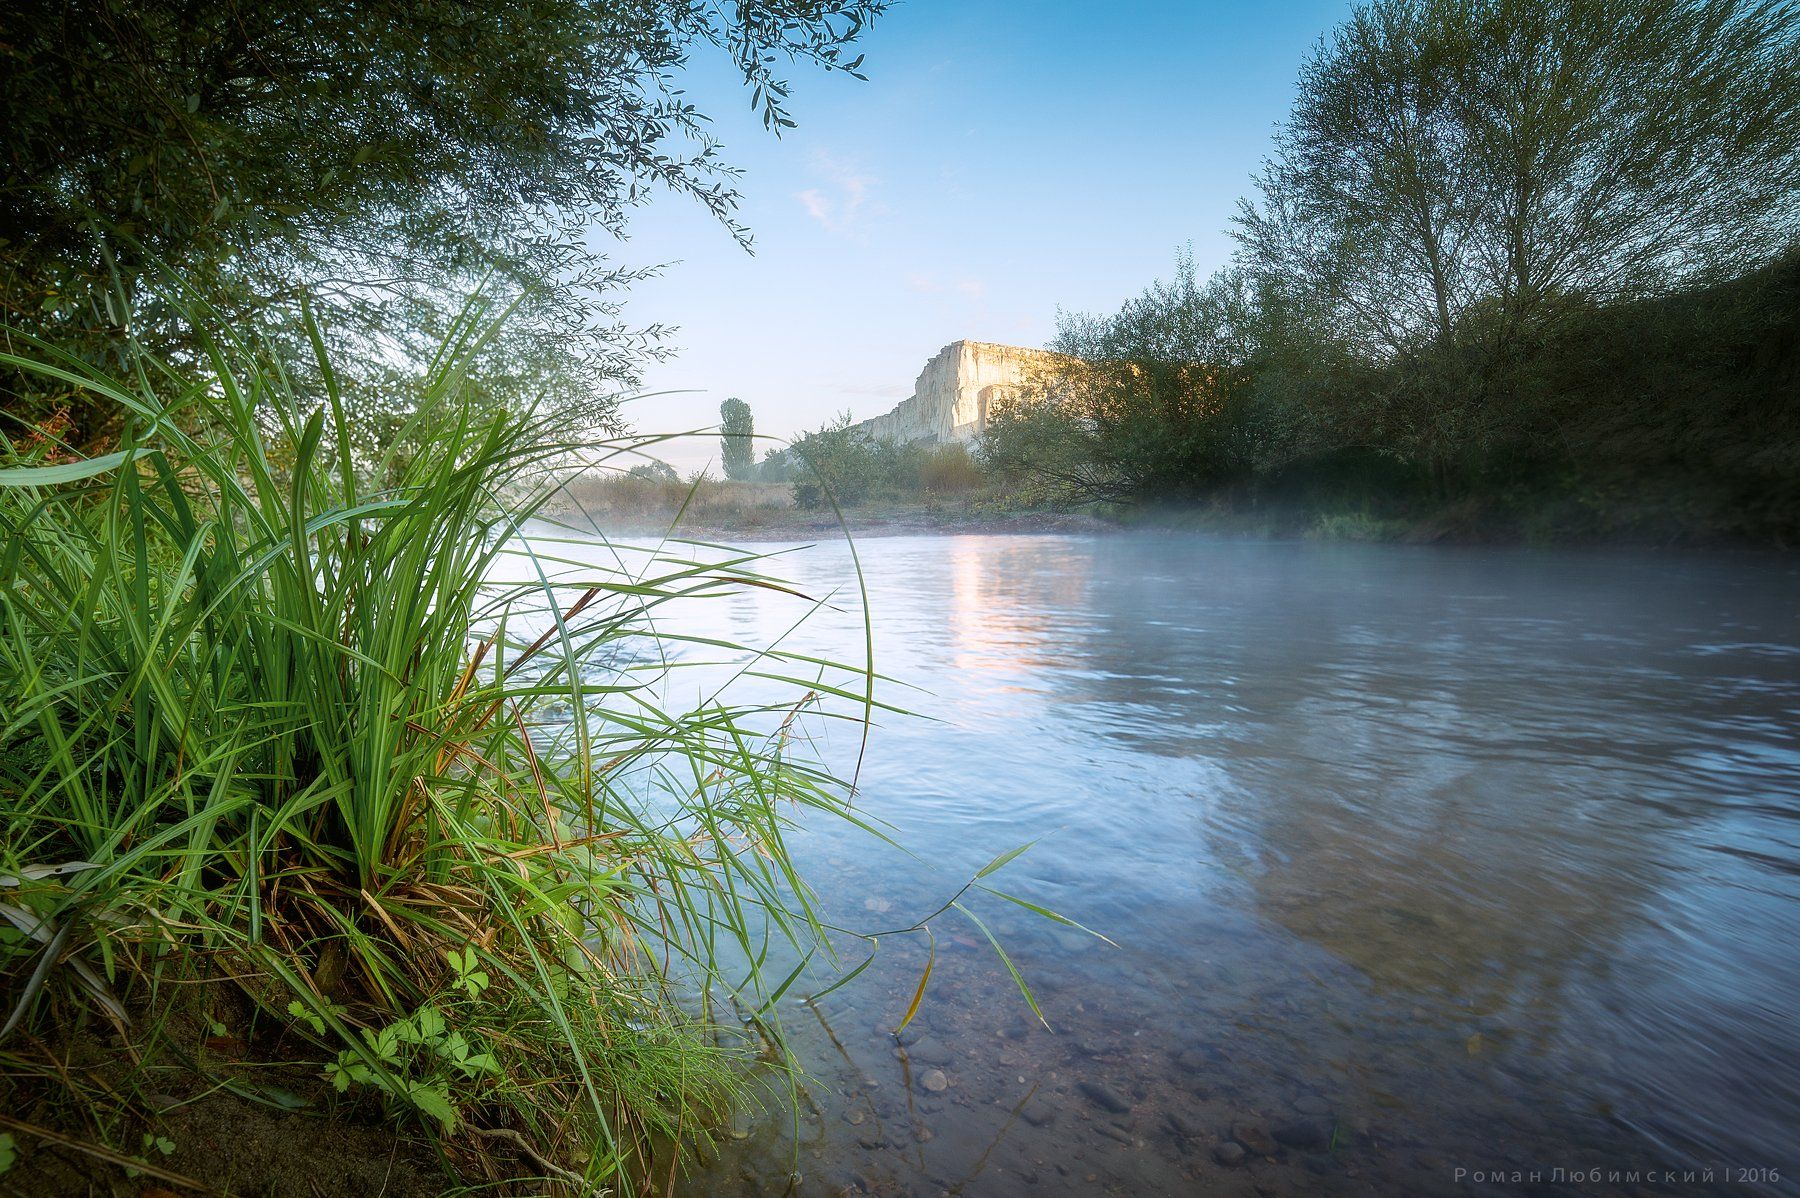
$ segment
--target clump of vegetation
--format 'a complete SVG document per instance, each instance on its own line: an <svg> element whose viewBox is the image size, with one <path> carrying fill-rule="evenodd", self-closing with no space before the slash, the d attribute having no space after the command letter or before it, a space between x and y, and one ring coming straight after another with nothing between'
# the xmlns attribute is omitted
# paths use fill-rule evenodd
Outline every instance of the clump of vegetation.
<svg viewBox="0 0 1800 1198"><path fill-rule="evenodd" d="M983 485L986 477L961 443L935 445L875 439L855 430L848 412L803 436L783 452L781 464L774 468L793 478L793 497L800 508L855 507L875 500L923 500L964 494Z"/></svg>
<svg viewBox="0 0 1800 1198"><path fill-rule="evenodd" d="M64 1108L75 1129L145 1171L195 1166L178 1143L138 1154L135 1128L160 1135L146 1087L69 1066L56 1046L85 1026L126 1046L106 1066L155 1069L181 1018L280 1059L312 1056L340 1098L413 1115L474 1178L537 1173L570 1192L632 1187L658 1145L699 1140L732 1087L711 1009L719 1001L762 1020L783 991L751 968L771 933L811 949L820 925L784 850L784 829L802 812L846 813L846 789L796 750L795 721L830 717L819 696L848 696L853 720L868 712L867 674L762 654L762 674L796 679L785 701L736 705L722 692L691 712L664 702L674 662L648 620L666 605L770 584L753 556L625 551L595 565L531 518L546 468L580 447L557 438L555 416L487 406L468 381L489 328L466 316L420 386L403 456L364 462L353 452L325 336L303 321L326 402L308 409L259 347L211 333L204 369L179 371L144 355L129 376L109 375L42 342L0 356L4 368L59 382L119 409L120 448L82 459L45 440L0 443L0 968L9 982L3 1055L9 1111ZM264 1102L293 1100L228 1070L222 1084Z"/></svg>

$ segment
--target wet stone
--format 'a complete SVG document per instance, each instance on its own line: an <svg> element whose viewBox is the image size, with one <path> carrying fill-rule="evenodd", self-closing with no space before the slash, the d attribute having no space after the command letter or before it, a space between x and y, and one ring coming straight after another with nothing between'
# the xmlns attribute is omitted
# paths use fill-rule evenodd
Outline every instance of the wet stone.
<svg viewBox="0 0 1800 1198"><path fill-rule="evenodd" d="M1226 1141L1214 1147L1212 1154L1215 1161L1222 1165L1234 1167L1242 1164L1246 1157L1246 1151L1240 1144L1230 1141Z"/></svg>
<svg viewBox="0 0 1800 1198"><path fill-rule="evenodd" d="M1237 1124L1232 1127L1232 1138L1250 1151L1262 1156L1274 1156L1280 1151L1277 1144L1262 1127L1251 1124Z"/></svg>
<svg viewBox="0 0 1800 1198"><path fill-rule="evenodd" d="M1312 1152L1323 1151L1329 1147L1333 1128L1329 1121L1321 1119L1302 1119L1279 1124L1273 1130L1273 1137L1281 1143L1300 1150Z"/></svg>
<svg viewBox="0 0 1800 1198"><path fill-rule="evenodd" d="M1185 1139L1195 1139L1201 1135L1201 1129L1195 1121L1180 1111L1169 1111L1165 1117L1168 1127L1178 1136Z"/></svg>
<svg viewBox="0 0 1800 1198"><path fill-rule="evenodd" d="M1130 1133L1124 1129L1111 1124L1103 1123L1096 1123L1095 1128L1098 1133L1121 1144L1129 1145L1133 1142Z"/></svg>
<svg viewBox="0 0 1800 1198"><path fill-rule="evenodd" d="M1331 1104L1321 1097L1315 1094L1307 1094L1296 1099L1292 1104L1295 1110L1302 1114L1317 1117L1330 1115L1331 1111Z"/></svg>
<svg viewBox="0 0 1800 1198"><path fill-rule="evenodd" d="M927 1035L919 1038L904 1050L911 1059L934 1065L948 1065L954 1057L951 1051L939 1041Z"/></svg>
<svg viewBox="0 0 1800 1198"><path fill-rule="evenodd" d="M1092 1102L1103 1109L1113 1113L1122 1114L1130 1111L1130 1104L1125 1097L1103 1083L1091 1081L1083 1081L1078 1084L1078 1090Z"/></svg>
<svg viewBox="0 0 1800 1198"><path fill-rule="evenodd" d="M1055 1121L1057 1111L1049 1104L1034 1102L1027 1105L1021 1112L1021 1117L1027 1122L1036 1127L1044 1127Z"/></svg>
<svg viewBox="0 0 1800 1198"><path fill-rule="evenodd" d="M948 1080L943 1070L934 1068L925 1072L921 1078L920 1084L927 1092L938 1093L943 1092L948 1086Z"/></svg>

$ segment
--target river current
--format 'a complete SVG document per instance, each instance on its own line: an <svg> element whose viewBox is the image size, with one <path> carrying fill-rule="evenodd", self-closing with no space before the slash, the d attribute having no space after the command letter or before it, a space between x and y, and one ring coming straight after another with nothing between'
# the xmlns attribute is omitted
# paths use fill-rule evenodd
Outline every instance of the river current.
<svg viewBox="0 0 1800 1198"><path fill-rule="evenodd" d="M886 941L869 971L812 1005L785 1001L782 1020L808 1080L797 1117L777 1102L745 1116L677 1190L687 1194L1094 1195L1783 1192L1800 1169L1800 569L1792 558L1761 555L1228 543L1175 535L884 538L858 542L883 696L917 715L881 715L862 756L858 810L892 824L919 862L835 821L813 821L794 836L802 871L840 922L874 931L924 916L997 853L1038 842L988 882L1104 933L1109 943L984 895L971 901L1031 986L1048 1026L1034 1018L977 927L952 912L938 921L935 969L915 1023L895 1039L928 953L923 936ZM846 545L799 549L768 568L833 605L790 633L797 601L764 589L706 606L681 630L853 661L864 653L863 605ZM851 725L820 731L816 751L847 772L862 749Z"/></svg>

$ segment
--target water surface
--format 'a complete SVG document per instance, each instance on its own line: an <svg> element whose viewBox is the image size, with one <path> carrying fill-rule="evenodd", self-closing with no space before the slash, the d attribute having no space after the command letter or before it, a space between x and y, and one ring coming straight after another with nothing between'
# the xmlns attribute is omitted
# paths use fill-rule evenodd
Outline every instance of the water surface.
<svg viewBox="0 0 1800 1198"><path fill-rule="evenodd" d="M1034 986L1050 1028L1038 1025L973 925L945 917L932 984L905 1046L891 1036L924 966L925 945L888 941L872 970L811 1008L788 1002L784 1021L814 1081L797 1121L775 1110L745 1122L681 1192L797 1194L939 1195L1557 1192L1554 1170L1647 1175L1568 1188L1593 1193L1775 1192L1800 1175L1800 736L1800 570L1786 557L1219 543L1176 536L886 538L860 542L879 669L930 692L888 695L934 720L884 717L862 762L861 808L892 822L929 863L916 865L841 827L814 827L795 839L805 870L843 921L872 930L919 918L997 852L1045 837L993 881L1107 934L1116 948L990 899L976 905ZM780 637L797 613L790 597L759 590L694 617L749 643ZM838 659L861 655L861 614L853 584L787 644ZM840 544L787 557L784 574L816 594L850 582L850 557ZM1475 1172L1540 1174L1539 1187L1475 1185ZM859 746L839 727L820 750L848 769ZM1753 1185L1738 1171L1770 1169L1791 1180ZM1711 1168L1711 1185L1659 1176Z"/></svg>

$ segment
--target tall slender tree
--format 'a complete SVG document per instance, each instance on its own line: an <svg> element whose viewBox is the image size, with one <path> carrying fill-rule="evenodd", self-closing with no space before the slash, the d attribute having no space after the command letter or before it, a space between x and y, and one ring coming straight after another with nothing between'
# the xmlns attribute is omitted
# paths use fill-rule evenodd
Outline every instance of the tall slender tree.
<svg viewBox="0 0 1800 1198"><path fill-rule="evenodd" d="M721 453L724 472L727 478L736 481L750 481L756 476L753 416L749 405L734 396L721 402Z"/></svg>

